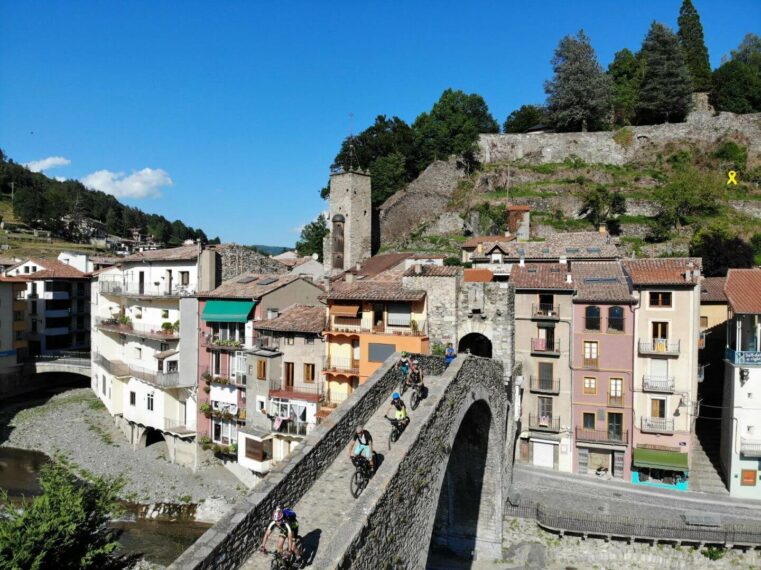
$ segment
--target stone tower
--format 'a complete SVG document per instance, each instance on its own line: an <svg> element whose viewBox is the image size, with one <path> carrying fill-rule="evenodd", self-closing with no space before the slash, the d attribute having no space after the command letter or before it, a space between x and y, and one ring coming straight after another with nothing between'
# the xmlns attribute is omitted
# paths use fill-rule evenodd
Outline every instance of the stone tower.
<svg viewBox="0 0 761 570"><path fill-rule="evenodd" d="M371 256L372 230L371 179L369 175L351 171L332 174L330 180L330 191L329 200L330 210L328 220L329 234L325 239L323 246L324 267L326 275L332 275L355 266Z"/></svg>

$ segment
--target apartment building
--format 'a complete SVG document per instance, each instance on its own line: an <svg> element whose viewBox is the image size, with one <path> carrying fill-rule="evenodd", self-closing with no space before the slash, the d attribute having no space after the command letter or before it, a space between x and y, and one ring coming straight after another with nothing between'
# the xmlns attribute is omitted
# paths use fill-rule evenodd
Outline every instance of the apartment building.
<svg viewBox="0 0 761 570"><path fill-rule="evenodd" d="M519 445L517 449L518 461L566 472L572 471L572 430L571 405L572 383L570 364L570 342L573 312L572 299L573 285L568 264L524 264L512 268L511 281L515 287L515 358L522 366Z"/></svg>
<svg viewBox="0 0 761 570"><path fill-rule="evenodd" d="M90 346L90 277L75 267L55 259L37 258L30 258L5 271L6 275L26 278L26 288L28 344L28 352L33 355L52 353L62 351L88 351Z"/></svg>
<svg viewBox="0 0 761 570"><path fill-rule="evenodd" d="M26 314L27 308L26 294L27 288L27 283L25 279L17 277L0 277L0 374L14 371L19 363L25 358L27 351L27 340L26 336L27 326Z"/></svg>
<svg viewBox="0 0 761 570"><path fill-rule="evenodd" d="M724 365L724 391L721 427L721 464L726 475L730 496L740 498L761 500L761 269L729 269L724 290L729 304L727 327L727 344Z"/></svg>
<svg viewBox="0 0 761 570"><path fill-rule="evenodd" d="M624 268L633 285L636 302L634 309L635 319L634 338L635 342L633 420L633 454L632 483L687 490L691 443L697 411L699 324L701 285L701 260L697 258L623 260Z"/></svg>
<svg viewBox="0 0 761 570"><path fill-rule="evenodd" d="M328 313L325 335L327 340L326 355L324 365L326 399L333 407L345 400L358 385L362 383L394 352L429 353L429 343L426 324L426 294L424 290L405 288L402 281L404 269L381 272L368 279L356 279L354 274L346 273L341 281L334 281L327 295Z"/></svg>
<svg viewBox="0 0 761 570"><path fill-rule="evenodd" d="M633 309L634 299L620 262L577 262L572 265L572 276L574 284L573 310L572 398L574 473L594 475L599 470L616 478L630 480L633 388L632 375L635 319Z"/></svg>
<svg viewBox="0 0 761 570"><path fill-rule="evenodd" d="M96 272L92 284L92 388L114 417L118 426L136 449L162 440L167 444L170 461L193 467L196 461L195 444L197 409L198 361L197 357L198 333L193 313L184 312L181 320L180 300L195 295L200 290L214 289L217 259L213 252L195 244L171 249L144 251L124 258L120 265Z"/></svg>
<svg viewBox="0 0 761 570"><path fill-rule="evenodd" d="M259 390L262 381L273 379L282 360L282 354L277 346L294 338L292 334L283 333L284 339L281 344L280 334L262 335L255 326L257 322L277 320L283 308L291 307L297 302L318 307L320 314L324 315L324 308L318 300L324 291L309 280L292 274L267 274L247 273L227 281L213 290L198 296L197 304L199 348L197 353L198 369L199 401L197 423L200 443L232 458L244 458L241 463L259 473L266 472L272 459L270 451L264 449L264 437L259 437L256 445L240 439L256 439L253 434L269 437L269 426L258 425L262 409L268 410L269 389ZM250 423L255 430L250 438L243 436L241 428ZM295 362L289 361L294 369L290 371L295 381ZM256 406L262 397L264 402L261 408ZM248 454L257 458L246 461ZM269 460L262 459L269 452Z"/></svg>

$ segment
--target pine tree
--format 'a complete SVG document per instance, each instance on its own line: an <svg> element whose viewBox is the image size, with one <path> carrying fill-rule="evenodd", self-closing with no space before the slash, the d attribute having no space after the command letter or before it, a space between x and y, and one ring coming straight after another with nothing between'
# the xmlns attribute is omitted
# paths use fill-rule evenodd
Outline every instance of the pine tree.
<svg viewBox="0 0 761 570"><path fill-rule="evenodd" d="M599 130L605 127L609 121L612 101L612 83L609 76L603 72L587 35L581 30L576 37L567 36L561 40L551 63L555 74L553 80L545 83L545 91L548 97L548 112L550 121L558 131L579 131L584 129Z"/></svg>
<svg viewBox="0 0 761 570"><path fill-rule="evenodd" d="M643 43L640 55L644 63L644 71L639 94L639 98L636 108L636 119L639 124L651 124L665 122L680 122L685 118L691 106L692 82L676 35L663 24L654 21Z"/></svg>
<svg viewBox="0 0 761 570"><path fill-rule="evenodd" d="M709 91L711 87L711 71L708 54L704 39L703 28L697 11L690 0L683 0L678 19L678 36L680 44L684 52L685 58L691 76L694 91Z"/></svg>
<svg viewBox="0 0 761 570"><path fill-rule="evenodd" d="M615 124L622 126L631 124L634 119L635 107L638 99L640 85L642 77L642 65L638 57L626 48L614 54L614 59L608 67L608 73L612 80L614 85L613 110Z"/></svg>

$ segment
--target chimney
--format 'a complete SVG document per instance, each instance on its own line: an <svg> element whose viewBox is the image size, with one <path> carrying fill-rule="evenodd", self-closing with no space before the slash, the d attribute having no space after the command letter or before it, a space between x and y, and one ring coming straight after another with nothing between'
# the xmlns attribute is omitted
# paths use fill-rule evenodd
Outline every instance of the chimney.
<svg viewBox="0 0 761 570"><path fill-rule="evenodd" d="M566 283L571 284L572 282L572 277L571 273L567 273L566 276Z"/></svg>
<svg viewBox="0 0 761 570"><path fill-rule="evenodd" d="M563 256L562 256L560 257L559 258L559 263L564 265L567 264L567 258Z"/></svg>
<svg viewBox="0 0 761 570"><path fill-rule="evenodd" d="M687 269L685 273L685 279L687 282L691 282L693 277L693 269L694 265L692 261L687 262Z"/></svg>
<svg viewBox="0 0 761 570"><path fill-rule="evenodd" d="M483 254L483 243L481 242L480 241L477 245L476 250L477 255L480 256Z"/></svg>
<svg viewBox="0 0 761 570"><path fill-rule="evenodd" d="M347 272L344 277L344 280L345 282L350 284L354 282L354 274L350 272Z"/></svg>
<svg viewBox="0 0 761 570"><path fill-rule="evenodd" d="M525 260L523 256L520 257L519 265L520 267L524 267L525 265Z"/></svg>
<svg viewBox="0 0 761 570"><path fill-rule="evenodd" d="M607 234L607 228L606 224L599 224L598 231L601 234Z"/></svg>
<svg viewBox="0 0 761 570"><path fill-rule="evenodd" d="M422 265L419 263L415 263L414 268L414 272L417 276L418 275L422 274Z"/></svg>

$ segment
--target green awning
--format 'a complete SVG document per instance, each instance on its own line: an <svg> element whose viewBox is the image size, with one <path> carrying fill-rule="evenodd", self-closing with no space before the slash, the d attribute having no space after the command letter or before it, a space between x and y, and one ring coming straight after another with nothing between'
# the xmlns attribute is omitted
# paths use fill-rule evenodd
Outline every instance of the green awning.
<svg viewBox="0 0 761 570"><path fill-rule="evenodd" d="M248 319L248 316L256 303L253 301L210 300L206 302L201 318L205 321L245 323Z"/></svg>
<svg viewBox="0 0 761 570"><path fill-rule="evenodd" d="M688 454L674 451L668 451L643 448L634 448L633 464L638 467L642 467L684 472L688 472Z"/></svg>

